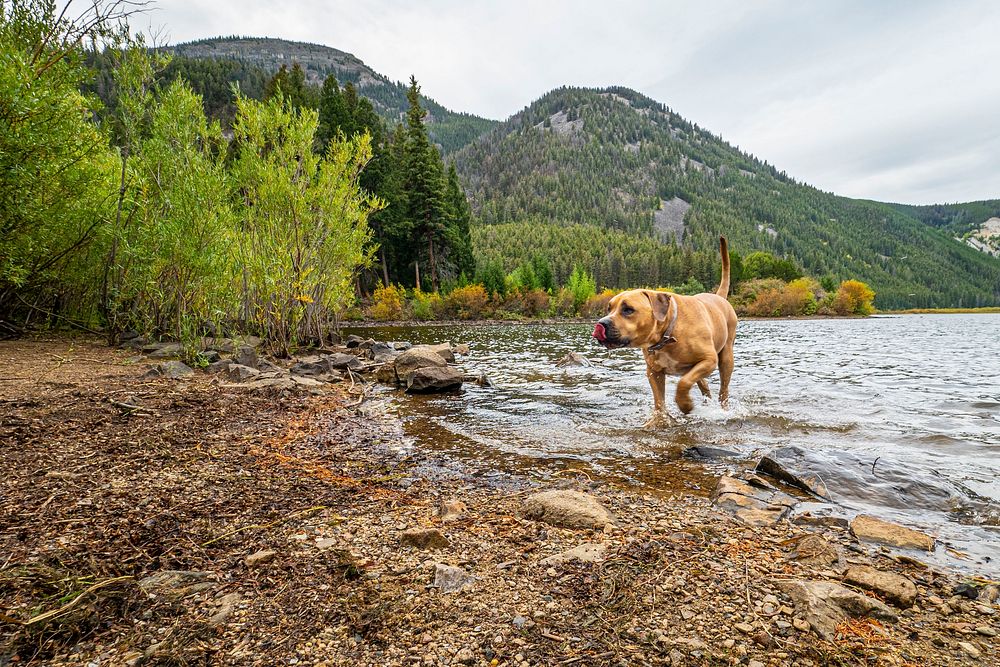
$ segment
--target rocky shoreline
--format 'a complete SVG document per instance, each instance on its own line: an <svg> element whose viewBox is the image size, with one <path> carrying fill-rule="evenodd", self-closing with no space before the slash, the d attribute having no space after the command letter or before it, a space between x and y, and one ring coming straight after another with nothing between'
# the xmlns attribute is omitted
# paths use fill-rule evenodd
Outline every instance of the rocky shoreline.
<svg viewBox="0 0 1000 667"><path fill-rule="evenodd" d="M351 346L281 363L259 358L251 341L212 342L219 359L186 373L156 348L149 373L134 351L113 351L91 342L57 340L0 344L12 378L0 392L0 430L6 474L0 535L0 664L97 665L177 664L297 665L930 665L997 664L1000 615L996 582L951 573L920 561L931 537L871 518L837 519L788 513L796 499L764 472L720 480L711 498L684 493L654 496L577 477L539 488L522 479L498 486L437 455L408 449L394 417L367 404L365 376L413 387L418 370L453 369L445 351L349 340Z"/></svg>

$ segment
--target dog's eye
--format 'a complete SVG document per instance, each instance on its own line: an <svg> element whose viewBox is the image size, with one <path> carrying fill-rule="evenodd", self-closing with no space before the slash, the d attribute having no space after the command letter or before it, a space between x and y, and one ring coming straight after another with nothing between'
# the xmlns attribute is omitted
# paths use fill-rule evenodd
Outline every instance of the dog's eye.
<svg viewBox="0 0 1000 667"><path fill-rule="evenodd" d="M630 315L635 312L633 308L631 306L625 305L624 305L621 310L622 314L626 316Z"/></svg>

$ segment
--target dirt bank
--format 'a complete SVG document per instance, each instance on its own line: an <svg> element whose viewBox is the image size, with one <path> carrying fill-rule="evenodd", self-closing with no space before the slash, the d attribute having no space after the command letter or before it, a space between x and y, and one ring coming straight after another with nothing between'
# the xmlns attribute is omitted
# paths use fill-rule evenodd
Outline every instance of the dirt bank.
<svg viewBox="0 0 1000 667"><path fill-rule="evenodd" d="M580 479L563 484L597 498L612 515L614 524L568 529L523 516L525 499L538 490L514 478L500 487L447 462L407 449L393 416L360 411L344 384L311 393L233 387L200 373L181 380L143 380L144 360L84 338L0 342L0 665L124 665L128 664L311 665L906 665L997 664L1000 610L988 581L966 582L858 542L840 526L747 526L697 496L649 497ZM833 582L890 604L891 615L834 617L830 627L789 583ZM894 589L843 581L849 569L862 564L913 582L915 601L892 600ZM581 546L583 560L549 558Z"/></svg>

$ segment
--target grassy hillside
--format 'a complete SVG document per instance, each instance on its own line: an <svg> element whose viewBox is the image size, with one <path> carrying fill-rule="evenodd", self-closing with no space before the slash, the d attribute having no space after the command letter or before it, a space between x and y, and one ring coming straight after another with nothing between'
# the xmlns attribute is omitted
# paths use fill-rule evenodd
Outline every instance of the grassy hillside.
<svg viewBox="0 0 1000 667"><path fill-rule="evenodd" d="M305 71L307 82L319 86L328 75L333 74L341 84L352 82L364 96L372 100L377 112L392 126L403 120L407 106L406 87L402 82L394 82L373 70L362 61L351 54L326 46L269 38L233 37L218 37L171 46L166 49L183 60L220 60L238 64L238 68L250 71L259 70L270 76L283 65L290 66L297 61ZM469 114L450 111L430 98L422 97L422 104L428 111L428 122L431 135L446 153L460 148L497 125L496 121ZM228 90L228 81L222 81L222 92ZM226 69L236 69L235 65ZM203 87L199 92L205 94Z"/></svg>
<svg viewBox="0 0 1000 667"><path fill-rule="evenodd" d="M457 153L458 167L481 225L501 225L512 240L511 225L534 229L541 225L590 225L660 242L666 255L674 242L704 254L714 249L720 232L729 236L731 247L742 254L762 249L795 260L811 275L861 279L875 287L879 308L997 305L1000 301L1000 261L955 241L952 236L891 205L838 197L798 182L764 162L742 152L651 99L624 88L593 89L561 88L548 94ZM488 243L489 252L499 252L511 266L518 260L517 243ZM636 281L626 270L607 277L606 285L621 288Z"/></svg>

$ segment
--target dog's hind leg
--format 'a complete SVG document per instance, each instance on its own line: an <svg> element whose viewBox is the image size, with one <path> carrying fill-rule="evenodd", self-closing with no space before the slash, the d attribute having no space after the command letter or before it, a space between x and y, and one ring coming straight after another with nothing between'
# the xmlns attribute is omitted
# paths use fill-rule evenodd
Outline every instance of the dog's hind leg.
<svg viewBox="0 0 1000 667"><path fill-rule="evenodd" d="M697 381L697 385L703 396L710 399L711 397L711 392L707 380L703 378Z"/></svg>
<svg viewBox="0 0 1000 667"><path fill-rule="evenodd" d="M694 404L689 394L692 387L701 380L702 380L717 368L717 359L704 359L688 370L678 381L675 397L676 403L683 413L688 414L693 410Z"/></svg>
<svg viewBox="0 0 1000 667"><path fill-rule="evenodd" d="M719 356L720 389L719 396L720 403L723 407L727 407L729 395L729 385L734 365L733 345L730 341L722 351Z"/></svg>

